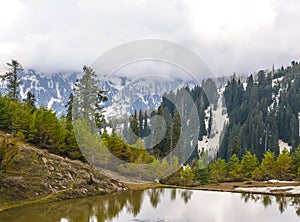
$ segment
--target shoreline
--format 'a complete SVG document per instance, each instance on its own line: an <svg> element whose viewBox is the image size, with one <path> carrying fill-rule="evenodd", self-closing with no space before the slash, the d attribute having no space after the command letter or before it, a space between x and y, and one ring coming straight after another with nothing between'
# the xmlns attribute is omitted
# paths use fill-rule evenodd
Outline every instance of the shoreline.
<svg viewBox="0 0 300 222"><path fill-rule="evenodd" d="M300 181L282 182L270 182L265 181L261 182L231 182L213 183L205 185L195 186L181 186L162 184L155 183L143 184L126 184L130 189L135 190L141 190L155 188L169 188L180 189L195 190L206 191L223 192L240 193L259 194L277 196L300 196L300 192L297 193L287 192L295 188L299 188L299 192L300 190Z"/></svg>
<svg viewBox="0 0 300 222"><path fill-rule="evenodd" d="M293 193L287 192L293 187L300 187L300 181L283 182L279 182L273 183L263 181L265 182L232 182L212 183L210 184L191 187L185 186L179 186L163 184L153 182L145 183L127 183L129 190L141 190L163 188L179 189L196 190L202 191L225 192L247 194L269 195L274 196L300 197L300 193ZM21 203L8 206L4 208L0 208L0 212L15 208L37 204L56 202L55 197L54 199L52 194L48 196L32 201L25 201ZM267 191L263 191L262 192L263 188L271 188ZM73 198L76 199L86 198L87 197ZM289 189L282 189L287 187ZM256 187L259 190L255 190Z"/></svg>
<svg viewBox="0 0 300 222"><path fill-rule="evenodd" d="M256 182L252 182L251 184L247 184L243 182L228 182L217 184L212 184L194 187L190 187L187 189L194 190L208 191L221 192L239 193L250 194L258 194L262 195L281 196L288 196L293 197L297 196L300 197L300 193L296 193L288 192L294 188L299 187L300 183L297 181L298 182L290 183L278 183Z"/></svg>

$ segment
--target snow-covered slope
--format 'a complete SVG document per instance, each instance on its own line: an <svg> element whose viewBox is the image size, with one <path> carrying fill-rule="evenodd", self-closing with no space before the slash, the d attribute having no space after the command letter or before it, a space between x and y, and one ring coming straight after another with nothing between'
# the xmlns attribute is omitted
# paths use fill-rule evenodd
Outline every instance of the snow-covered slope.
<svg viewBox="0 0 300 222"><path fill-rule="evenodd" d="M222 133L225 122L226 123L229 121L227 115L226 108L224 108L222 100L223 100L223 94L225 89L224 87L219 89L218 88L218 93L219 97L216 110L212 110L213 118L212 131L210 137L206 136L203 137L202 141L198 140L198 149L200 149L200 151L203 147L205 151L208 151L209 156L215 156L216 152L218 151ZM208 109L207 116L207 118L209 114L209 110Z"/></svg>

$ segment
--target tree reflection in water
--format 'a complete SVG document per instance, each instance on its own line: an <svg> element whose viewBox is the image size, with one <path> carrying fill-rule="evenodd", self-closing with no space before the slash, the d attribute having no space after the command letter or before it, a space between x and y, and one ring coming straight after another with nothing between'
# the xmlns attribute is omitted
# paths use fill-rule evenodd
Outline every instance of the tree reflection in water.
<svg viewBox="0 0 300 222"><path fill-rule="evenodd" d="M278 211L282 213L280 214L294 212L289 210L295 209L296 214L300 217L300 197L294 197L262 195L245 193L240 196L240 194L232 194L232 196L225 193L200 191L194 191L182 189L150 189L142 191L128 191L101 196L59 202L48 204L39 204L17 208L0 212L0 221L29 222L88 222L121 221L128 221L128 219L148 217L156 214L165 216L172 213L172 211L168 212L169 208L174 210L178 209L190 217L199 217L190 213L198 210L207 203L213 203L221 207L228 203L232 203L232 212L236 211L236 206L242 202L249 203L250 208L253 202L258 206L262 204L266 209L269 208L267 212ZM218 199L224 197L224 202L214 203L214 198ZM244 206L238 209L247 210L248 206ZM266 210L262 208L262 216Z"/></svg>
<svg viewBox="0 0 300 222"><path fill-rule="evenodd" d="M192 196L193 192L190 190L181 190L181 196L184 201L185 204L187 204L190 200Z"/></svg>
<svg viewBox="0 0 300 222"><path fill-rule="evenodd" d="M276 203L278 206L278 210L282 213L286 210L288 206L294 207L297 215L300 217L300 197L294 196L283 196L279 195L275 196L261 194L243 193L242 192L241 196L245 203L246 203L250 200L256 203L259 201L263 204L265 208L267 208L272 205L272 202L276 202ZM275 201L272 201L273 197Z"/></svg>
<svg viewBox="0 0 300 222"><path fill-rule="evenodd" d="M193 192L188 190L172 189L151 189L143 191L128 191L95 197L59 202L48 204L42 204L34 205L8 210L0 213L0 221L32 222L37 221L54 222L52 221L71 222L75 221L82 222L80 221L100 222L109 221L118 218L119 214L124 211L135 217L140 213L142 204L145 200L146 194L152 206L155 210L158 207L161 200L167 198L174 202L179 195L186 205L191 199Z"/></svg>
<svg viewBox="0 0 300 222"><path fill-rule="evenodd" d="M158 204L160 201L160 197L163 192L163 189L151 189L147 191L148 195L150 198L151 205L156 209Z"/></svg>

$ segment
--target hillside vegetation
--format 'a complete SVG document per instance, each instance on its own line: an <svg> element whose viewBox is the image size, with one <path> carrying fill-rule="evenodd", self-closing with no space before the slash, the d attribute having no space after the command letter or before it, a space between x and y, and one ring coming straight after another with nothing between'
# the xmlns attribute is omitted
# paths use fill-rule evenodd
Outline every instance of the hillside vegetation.
<svg viewBox="0 0 300 222"><path fill-rule="evenodd" d="M125 185L101 174L94 168L88 164L77 160L72 160L58 156L54 154L50 154L47 150L38 148L20 141L10 135L0 132L0 209L4 209L8 207L17 206L26 203L42 201L48 201L68 199L83 197L109 193L128 189Z"/></svg>

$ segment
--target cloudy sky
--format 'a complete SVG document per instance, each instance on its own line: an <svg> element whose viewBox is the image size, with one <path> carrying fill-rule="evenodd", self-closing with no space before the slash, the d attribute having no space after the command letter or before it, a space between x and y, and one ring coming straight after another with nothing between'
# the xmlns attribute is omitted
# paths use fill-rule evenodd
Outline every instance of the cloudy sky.
<svg viewBox="0 0 300 222"><path fill-rule="evenodd" d="M183 45L194 51L203 58L217 75L228 75L234 72L241 74L248 74L261 69L270 68L274 63L276 67L289 64L291 60L300 60L300 1L296 0L158 0L52 0L0 0L0 69L4 69L6 64L11 58L15 58L22 63L24 67L33 68L45 73L79 70L85 64L89 65L101 54L118 45L130 41L151 38L169 40Z"/></svg>

